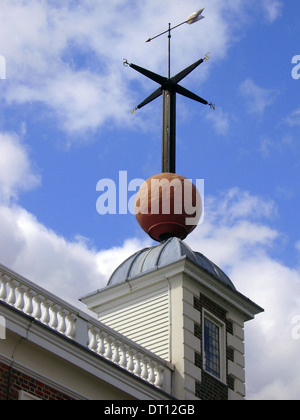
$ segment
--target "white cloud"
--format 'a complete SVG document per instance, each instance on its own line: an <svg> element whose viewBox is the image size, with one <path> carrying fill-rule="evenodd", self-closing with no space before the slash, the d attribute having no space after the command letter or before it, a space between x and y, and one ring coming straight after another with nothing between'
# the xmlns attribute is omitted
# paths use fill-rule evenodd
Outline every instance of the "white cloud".
<svg viewBox="0 0 300 420"><path fill-rule="evenodd" d="M142 66L161 73L166 67L166 53L165 42L154 42L146 45L145 40L150 36L162 31L170 20L176 24L185 19L191 11L200 8L197 0L177 1L175 8L173 0L161 2L152 0L132 3L127 0L112 0L105 3L94 0L77 2L69 1L42 2L38 0L30 0L23 2L16 0L3 0L1 4L0 21L1 53L7 60L7 79L4 85L3 99L9 104L41 103L51 110L64 130L72 132L98 128L110 121L126 124L140 124L138 117L132 122L129 113L139 99L130 85L131 80L136 80L148 87L148 81L130 69L124 69L122 65L123 57ZM231 43L236 41L240 35L239 30L245 21L249 1L236 1L207 0L203 2L207 18L198 24L182 28L172 47L173 56L183 57L186 65L198 59L199 55L211 51L219 60L227 56ZM208 73L211 64L207 64L195 75L189 77L200 84ZM227 130L226 114L216 128L220 131ZM182 70L182 60L176 60L173 71ZM201 38L201 53L199 49L199 38ZM225 19L228 13L232 19Z"/></svg>
<svg viewBox="0 0 300 420"><path fill-rule="evenodd" d="M260 149L261 152L264 157L265 157L269 156L270 152L274 147L274 142L268 138L263 138L261 142Z"/></svg>
<svg viewBox="0 0 300 420"><path fill-rule="evenodd" d="M283 2L278 0L263 0L261 5L264 13L268 22L272 23L280 17L282 13L283 6Z"/></svg>
<svg viewBox="0 0 300 420"><path fill-rule="evenodd" d="M88 245L88 241L84 240L79 236L73 241L69 241L43 225L30 213L18 206L9 207L2 205L0 209L0 228L1 236L0 247L1 263L16 271L47 290L75 305L79 306L78 297L105 286L110 276L117 266L136 251L150 244L150 240L140 241L134 238L125 241L123 245L109 250L98 251Z"/></svg>
<svg viewBox="0 0 300 420"><path fill-rule="evenodd" d="M261 304L265 311L255 322L248 324L246 329L247 359L249 390L249 398L254 399L266 399L279 400L284 399L295 400L299 399L300 385L298 372L300 368L299 353L300 340L295 340L292 333L294 326L292 321L294 316L299 315L300 311L300 300L298 292L300 284L300 270L285 266L284 264L269 257L263 258L241 263L232 274L233 278L238 279L239 288L246 294Z"/></svg>
<svg viewBox="0 0 300 420"><path fill-rule="evenodd" d="M267 89L257 86L254 81L249 78L242 82L239 88L240 94L244 97L249 113L253 114L262 115L264 114L266 108L274 103L279 93L279 92L273 89Z"/></svg>
<svg viewBox="0 0 300 420"><path fill-rule="evenodd" d="M229 122L230 118L229 117L229 113L222 110L222 108L216 108L216 110L210 113L206 114L206 119L212 122L213 126L215 130L218 134L225 135L228 133L229 129Z"/></svg>
<svg viewBox="0 0 300 420"><path fill-rule="evenodd" d="M286 238L279 232L268 225L276 216L276 203L235 188L216 197L208 197L206 204L206 221L187 239L187 243L196 251L201 252L220 266L231 278L238 290L263 307L265 312L249 323L246 329L246 341L248 398L253 399L298 399L300 391L300 384L298 372L300 368L299 351L299 341L293 339L293 317L300 314L300 297L297 292L300 286L300 270L286 265L272 256L272 250L284 245ZM2 206L0 208L0 227L1 235L0 248L1 262L48 290L83 309L77 298L104 286L117 266L135 252L151 244L150 240L129 239L121 246L105 250L97 250L92 247L87 239L79 236L73 241L69 241L42 225L34 216L18 206ZM300 249L299 243L295 246Z"/></svg>
<svg viewBox="0 0 300 420"><path fill-rule="evenodd" d="M28 152L25 147L20 141L16 135L8 133L0 133L0 202L3 201L7 202L14 198L17 198L19 192L23 190L29 190L40 184L40 177L32 168L32 164L29 158Z"/></svg>
<svg viewBox="0 0 300 420"><path fill-rule="evenodd" d="M273 220L277 214L276 206L274 202L257 197L247 192L234 188L216 197L206 197L205 202L205 220L203 225L199 226L196 230L187 240L193 249L201 251L203 253L226 270L230 270L241 261L246 260L250 257L265 255L267 251L279 237L279 233L267 225L261 222L266 219Z"/></svg>
<svg viewBox="0 0 300 420"><path fill-rule="evenodd" d="M193 249L201 252L225 270L239 291L264 308L265 312L249 323L246 328L246 370L249 399L298 399L300 391L299 371L300 367L299 352L300 341L293 338L293 317L300 314L300 297L298 291L300 287L300 267L289 267L272 255L274 250L284 246L286 237L276 230L269 227L269 221L275 219L277 212L275 202L234 189L218 197L209 198L206 203L206 219L204 225L200 226L187 240ZM298 242L295 246L300 249Z"/></svg>
<svg viewBox="0 0 300 420"><path fill-rule="evenodd" d="M300 108L294 111L286 118L285 122L291 127L300 126Z"/></svg>
<svg viewBox="0 0 300 420"><path fill-rule="evenodd" d="M93 0L76 3L70 0L47 2L29 0L25 3L17 0L3 0L1 4L0 23L1 52L7 60L7 79L3 85L3 96L9 104L41 103L48 107L66 131L71 132L99 128L108 121L128 123L127 114L137 99L130 83L137 80L148 87L148 82L134 72L122 66L122 57L159 72L165 67L165 42L144 45L145 38L161 31L169 20L176 23L200 6L197 1L191 0L180 2L174 8L174 0L137 2L133 4L124 0L111 0L105 3ZM297 267L289 267L272 256L274 248L283 242L283 235L269 225L277 215L277 208L274 202L237 189L233 189L216 197L207 197L205 222L187 240L192 248L205 254L228 273L239 290L265 308L266 312L248 325L246 335L248 391L251 398L298 398L300 392L298 355L300 342L292 339L292 316L300 314L300 301L295 291L299 290L300 273ZM0 248L1 262L57 295L75 304L78 297L104 286L115 268L132 253L150 244L149 240L130 239L121 246L105 250L95 250L86 239L78 236L71 242L40 223L31 213L11 203L23 191L38 186L40 176L34 171L29 152L17 136L4 132L0 136ZM183 57L187 65L198 59L199 37L203 40L202 52L212 51L219 59L226 56L236 30L247 17L246 6L252 3L246 0L205 0L207 19L196 25L184 29L174 43L174 55ZM250 78L242 86L250 112L262 115L267 107L274 102L277 92L257 86ZM219 133L226 134L229 127L229 115L221 109L210 118ZM280 2L267 0L261 4L270 23L280 16ZM292 126L299 126L299 110L289 116L288 123ZM201 83L209 67L203 67L193 80ZM77 54L84 57L83 61L71 59ZM225 12L231 14L231 20L223 18ZM264 143L266 153L270 144ZM300 250L299 241L295 249Z"/></svg>

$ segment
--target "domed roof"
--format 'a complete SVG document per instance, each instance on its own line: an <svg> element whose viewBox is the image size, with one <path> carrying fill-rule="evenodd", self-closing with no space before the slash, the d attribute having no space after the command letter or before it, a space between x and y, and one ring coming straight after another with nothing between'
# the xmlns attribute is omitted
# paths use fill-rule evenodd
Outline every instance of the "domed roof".
<svg viewBox="0 0 300 420"><path fill-rule="evenodd" d="M107 287L121 283L138 276L152 271L176 261L186 258L200 267L234 291L236 290L233 284L226 274L218 267L201 253L192 251L183 241L177 238L170 238L169 240L153 247L144 249L136 253L130 257L119 266L113 274L108 282Z"/></svg>

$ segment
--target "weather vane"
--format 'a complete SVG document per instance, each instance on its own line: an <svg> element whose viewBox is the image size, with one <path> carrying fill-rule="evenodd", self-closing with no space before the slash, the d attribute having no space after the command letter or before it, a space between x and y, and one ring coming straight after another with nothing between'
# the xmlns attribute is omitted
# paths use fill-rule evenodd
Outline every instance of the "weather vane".
<svg viewBox="0 0 300 420"><path fill-rule="evenodd" d="M132 113L148 104L163 94L163 136L162 159L162 173L176 173L176 93L180 94L205 105L209 105L213 109L215 109L215 105L177 84L181 81L201 64L209 58L208 53L204 57L171 78L171 31L185 24L192 24L204 19L203 13L204 9L202 9L197 12L193 13L183 22L173 27L169 23L169 29L154 37L148 39L146 42L150 42L155 39L167 33L168 33L168 78L164 77L150 71L134 64L129 63L125 58L123 64L132 68L160 85L160 87L136 107L133 109Z"/></svg>

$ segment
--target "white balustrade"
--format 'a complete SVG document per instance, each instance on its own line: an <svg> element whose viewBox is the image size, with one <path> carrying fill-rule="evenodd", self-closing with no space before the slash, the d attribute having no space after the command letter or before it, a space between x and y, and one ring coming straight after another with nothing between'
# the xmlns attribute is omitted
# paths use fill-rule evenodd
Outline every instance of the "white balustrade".
<svg viewBox="0 0 300 420"><path fill-rule="evenodd" d="M117 364L124 369L159 388L163 388L164 382L164 372L167 368L161 364L156 360L152 359L148 352L137 345L127 345L125 336L123 341L118 337L114 337L110 332L109 334L105 331L107 327L103 325L103 329L90 324L89 327L89 336L90 338L88 347L92 351L108 359Z"/></svg>
<svg viewBox="0 0 300 420"><path fill-rule="evenodd" d="M77 309L39 287L28 280L3 273L0 267L0 301L4 302L49 328L86 347L94 353L108 360L134 375L155 386L168 392L171 392L171 376L172 370L169 364L137 344L85 314L81 313L79 314ZM77 331L78 324L81 330Z"/></svg>
<svg viewBox="0 0 300 420"><path fill-rule="evenodd" d="M40 293L40 291L35 289L30 285L26 285L25 283L12 278L6 275L0 274L0 300L5 302L20 311L32 317L36 320L65 335L69 338L74 339L76 332L76 315L69 310L54 302L45 294Z"/></svg>

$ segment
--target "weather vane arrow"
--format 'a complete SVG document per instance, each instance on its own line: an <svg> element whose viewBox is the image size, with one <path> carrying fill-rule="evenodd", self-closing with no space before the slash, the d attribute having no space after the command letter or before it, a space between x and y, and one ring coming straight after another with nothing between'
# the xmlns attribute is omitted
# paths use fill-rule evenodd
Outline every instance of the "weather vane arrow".
<svg viewBox="0 0 300 420"><path fill-rule="evenodd" d="M163 133L162 172L167 173L176 173L176 95L177 93L205 105L209 105L213 109L215 109L215 105L207 101L199 96L179 85L180 80L181 81L201 64L209 59L208 53L204 58L199 60L171 78L170 73L171 31L184 24L192 24L201 20L205 17L202 15L204 8L197 12L193 13L182 23L172 28L170 23L168 30L152 38L150 38L145 42L149 42L167 33L169 38L168 71L168 78L164 77L134 64L129 63L125 58L123 64L132 68L160 85L161 86L136 107L133 109L132 113L148 104L163 94Z"/></svg>
<svg viewBox="0 0 300 420"><path fill-rule="evenodd" d="M154 37L150 38L145 42L151 42L151 41L179 27L185 24L192 24L197 22L205 18L202 14L205 9L204 8L196 12L195 12L188 16L188 18L183 22L179 24L172 28L170 26L168 30L167 30Z"/></svg>

